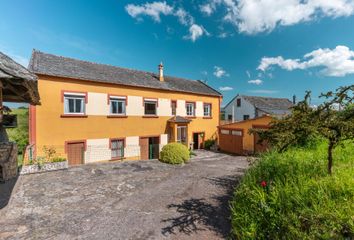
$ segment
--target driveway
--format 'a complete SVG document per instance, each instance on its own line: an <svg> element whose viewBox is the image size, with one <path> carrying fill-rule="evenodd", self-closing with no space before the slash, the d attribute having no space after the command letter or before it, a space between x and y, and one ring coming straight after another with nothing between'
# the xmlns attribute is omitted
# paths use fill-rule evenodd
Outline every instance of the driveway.
<svg viewBox="0 0 354 240"><path fill-rule="evenodd" d="M7 206L0 211L0 239L156 239L224 239L228 236L230 229L228 203L234 187L239 181L248 165L245 157L239 157L199 150L190 163L180 166L174 166L161 163L156 160L107 163L87 165L72 168L68 170L21 176L18 180L12 196Z"/></svg>

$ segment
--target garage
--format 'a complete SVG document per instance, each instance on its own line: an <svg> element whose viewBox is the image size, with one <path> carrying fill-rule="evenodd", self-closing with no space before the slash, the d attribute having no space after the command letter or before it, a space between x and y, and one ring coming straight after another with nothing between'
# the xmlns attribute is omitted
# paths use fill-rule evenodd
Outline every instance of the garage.
<svg viewBox="0 0 354 240"><path fill-rule="evenodd" d="M253 154L266 151L269 147L266 142L259 143L259 136L256 134L249 134L249 130L253 128L262 129L268 129L269 125L272 120L272 116L263 116L258 118L245 120L243 121L222 125L218 127L219 139L219 149L224 152L240 155L244 155Z"/></svg>
<svg viewBox="0 0 354 240"><path fill-rule="evenodd" d="M220 138L219 139L219 147L221 151L234 154L241 155L243 154L243 130L241 129L235 129L229 128L225 127L227 128L219 128L219 134Z"/></svg>

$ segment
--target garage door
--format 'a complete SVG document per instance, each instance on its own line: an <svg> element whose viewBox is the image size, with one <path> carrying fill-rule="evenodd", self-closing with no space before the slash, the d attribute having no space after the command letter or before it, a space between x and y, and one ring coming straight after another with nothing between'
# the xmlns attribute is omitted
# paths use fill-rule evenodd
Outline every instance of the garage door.
<svg viewBox="0 0 354 240"><path fill-rule="evenodd" d="M219 136L219 144L220 150L226 152L241 155L243 154L243 134L242 130L238 130L220 129Z"/></svg>

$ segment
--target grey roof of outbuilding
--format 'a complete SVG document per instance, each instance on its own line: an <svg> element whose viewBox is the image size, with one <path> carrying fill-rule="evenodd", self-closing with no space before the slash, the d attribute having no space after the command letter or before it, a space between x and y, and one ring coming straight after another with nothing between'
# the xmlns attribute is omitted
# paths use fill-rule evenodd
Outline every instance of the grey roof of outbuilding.
<svg viewBox="0 0 354 240"><path fill-rule="evenodd" d="M35 105L39 104L40 98L38 93L37 80L37 76L29 71L24 67L12 59L8 56L1 52L0 53L0 82L2 86L3 101L14 102L23 102L30 103Z"/></svg>
<svg viewBox="0 0 354 240"><path fill-rule="evenodd" d="M289 99L283 98L262 97L256 96L249 96L241 95L242 98L249 102L257 108L266 112L276 114L282 112L288 112L288 111L293 105L293 104Z"/></svg>
<svg viewBox="0 0 354 240"><path fill-rule="evenodd" d="M149 72L129 69L108 65L79 60L45 53L35 50L33 50L31 59L29 65L29 70L37 74L49 75L52 76L72 78L76 79L116 84L156 89L174 91L216 96L221 96L221 93L201 81L194 81L175 77L167 76L164 77L164 82L159 81L157 74Z"/></svg>

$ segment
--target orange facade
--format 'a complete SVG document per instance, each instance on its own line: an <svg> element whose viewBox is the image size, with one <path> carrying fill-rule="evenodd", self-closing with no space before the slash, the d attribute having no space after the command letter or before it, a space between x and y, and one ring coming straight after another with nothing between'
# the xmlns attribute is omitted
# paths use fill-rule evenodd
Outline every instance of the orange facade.
<svg viewBox="0 0 354 240"><path fill-rule="evenodd" d="M141 151L138 140L145 137L159 137L160 148L168 142L177 141L177 128L172 128L168 121L172 116L171 101L177 101L177 115L185 113L186 103L191 102L195 103L196 116L187 119L191 120L186 129L186 142L187 146L193 146L193 133L200 133L204 140L216 137L219 120L220 105L221 97L171 91L128 86L90 81L39 75L38 87L41 98L41 106L30 106L30 142L34 147L37 156L43 155L43 146L52 146L60 156L68 157L66 146L71 142L84 143L86 158L89 151L91 160L84 161L84 163L96 161L109 160L109 150L112 139L123 139L127 154L126 159L136 159L140 157ZM76 115L64 114L64 106L63 97L65 93L81 94L85 99L85 115ZM117 96L126 98L126 114L122 116L112 116L107 112L110 96ZM145 116L143 112L145 99L157 101L157 116ZM211 105L211 117L206 117L202 115L205 102ZM97 147L92 151L92 145ZM130 147L134 144L136 148Z"/></svg>

